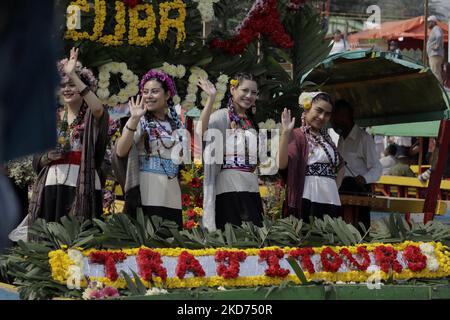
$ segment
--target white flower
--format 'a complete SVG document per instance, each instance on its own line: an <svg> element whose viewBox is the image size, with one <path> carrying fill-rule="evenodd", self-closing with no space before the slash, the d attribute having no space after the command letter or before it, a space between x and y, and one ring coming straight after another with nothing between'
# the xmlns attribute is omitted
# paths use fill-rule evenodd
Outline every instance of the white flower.
<svg viewBox="0 0 450 320"><path fill-rule="evenodd" d="M126 94L130 97L137 95L137 94L139 91L139 89L137 85L135 84L131 84L133 85L128 85L125 89Z"/></svg>
<svg viewBox="0 0 450 320"><path fill-rule="evenodd" d="M117 96L120 103L124 103L128 101L129 96L126 91L127 90L122 89Z"/></svg>
<svg viewBox="0 0 450 320"><path fill-rule="evenodd" d="M118 98L115 94L114 96L111 96L108 100L108 105L112 106L116 106L119 102Z"/></svg>
<svg viewBox="0 0 450 320"><path fill-rule="evenodd" d="M110 69L111 73L117 73L119 72L121 68L120 69L120 64L116 62L111 62L110 65Z"/></svg>
<svg viewBox="0 0 450 320"><path fill-rule="evenodd" d="M196 87L196 83L197 85L199 79L198 75L194 74L192 74L188 77L190 78L188 79L190 84L188 85L195 84Z"/></svg>
<svg viewBox="0 0 450 320"><path fill-rule="evenodd" d="M144 295L148 296L164 294L168 294L168 291L164 289L160 289L156 287L152 287L151 289L147 290L146 294Z"/></svg>
<svg viewBox="0 0 450 320"><path fill-rule="evenodd" d="M186 101L193 102L197 101L196 100L196 95L194 94L188 94L186 97Z"/></svg>
<svg viewBox="0 0 450 320"><path fill-rule="evenodd" d="M98 87L100 88L107 89L109 87L110 83L109 79L106 80L102 79L104 80L100 80L98 83Z"/></svg>
<svg viewBox="0 0 450 320"><path fill-rule="evenodd" d="M217 289L217 290L221 291L225 291L228 290L224 287L223 286L219 286Z"/></svg>
<svg viewBox="0 0 450 320"><path fill-rule="evenodd" d="M215 102L213 105L213 110L215 110L219 109L221 105L220 100L219 102Z"/></svg>
<svg viewBox="0 0 450 320"><path fill-rule="evenodd" d="M91 294L97 289L90 288L86 288L83 293L82 296L83 299L86 300L90 300L91 298Z"/></svg>
<svg viewBox="0 0 450 320"><path fill-rule="evenodd" d="M222 83L226 83L224 84L228 83L229 77L227 75L223 74L219 76L217 80L218 80L218 82Z"/></svg>
<svg viewBox="0 0 450 320"><path fill-rule="evenodd" d="M217 91L221 92L225 92L227 89L227 88L226 84L220 83L221 82L217 83L216 87Z"/></svg>
<svg viewBox="0 0 450 320"><path fill-rule="evenodd" d="M429 243L423 243L419 245L420 250L425 254L433 254L435 253L435 249L433 245Z"/></svg>
<svg viewBox="0 0 450 320"><path fill-rule="evenodd" d="M101 82L108 82L108 86L109 85L110 75L109 71L100 71L99 74L99 87Z"/></svg>
<svg viewBox="0 0 450 320"><path fill-rule="evenodd" d="M271 129L275 129L276 125L276 123L273 119L269 119L267 120L266 121L266 129L271 130Z"/></svg>
<svg viewBox="0 0 450 320"><path fill-rule="evenodd" d="M175 105L176 105L180 104L181 100L180 96L176 95L173 97L173 101Z"/></svg>
<svg viewBox="0 0 450 320"><path fill-rule="evenodd" d="M266 123L265 122L262 122L258 123L259 130L260 129L266 129Z"/></svg>
<svg viewBox="0 0 450 320"><path fill-rule="evenodd" d="M437 259L433 257L431 257L427 255L427 267L429 271L433 272L438 271L439 267L439 263Z"/></svg>
<svg viewBox="0 0 450 320"><path fill-rule="evenodd" d="M177 76L178 78L182 78L184 77L186 72L186 68L182 65L178 65L177 68Z"/></svg>
<svg viewBox="0 0 450 320"><path fill-rule="evenodd" d="M97 95L100 100L104 100L108 99L108 98L110 95L110 93L108 89L104 89L102 88L97 90Z"/></svg>
<svg viewBox="0 0 450 320"><path fill-rule="evenodd" d="M126 71L122 74L121 78L125 83L129 83L134 81L135 77L134 79L134 73L132 71L128 70Z"/></svg>

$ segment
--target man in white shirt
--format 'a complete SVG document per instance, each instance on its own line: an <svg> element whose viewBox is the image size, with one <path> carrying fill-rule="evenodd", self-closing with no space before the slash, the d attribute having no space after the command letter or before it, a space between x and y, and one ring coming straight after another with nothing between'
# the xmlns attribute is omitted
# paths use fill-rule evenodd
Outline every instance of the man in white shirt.
<svg viewBox="0 0 450 320"><path fill-rule="evenodd" d="M331 121L333 128L339 135L338 150L346 163L345 168L345 177L340 188L341 193L361 195L369 195L371 192L371 184L377 182L381 176L382 172L382 168L375 145L373 137L356 125L354 121L354 111L352 106L345 100L338 100L335 105L335 109L332 116ZM343 206L344 219L356 225L358 222L362 222L366 228L370 228L370 207L359 207L353 208L351 216L345 213L350 211Z"/></svg>
<svg viewBox="0 0 450 320"><path fill-rule="evenodd" d="M338 28L333 34L333 42L332 40L333 46L329 54L330 55L347 51L347 44L340 30Z"/></svg>

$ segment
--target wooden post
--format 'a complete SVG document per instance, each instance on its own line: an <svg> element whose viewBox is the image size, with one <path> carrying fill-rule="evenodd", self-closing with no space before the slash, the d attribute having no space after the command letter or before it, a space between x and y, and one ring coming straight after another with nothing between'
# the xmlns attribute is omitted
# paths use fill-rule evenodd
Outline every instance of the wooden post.
<svg viewBox="0 0 450 320"><path fill-rule="evenodd" d="M424 66L428 66L427 51L428 31L427 18L428 20L428 0L425 0L424 5L424 36L423 49L422 56L423 64Z"/></svg>
<svg viewBox="0 0 450 320"><path fill-rule="evenodd" d="M432 170L428 186L426 193L424 206L423 210L424 214L424 224L433 219L434 213L436 209L437 202L440 191L440 186L443 174L447 161L448 152L450 140L450 120L441 120L440 128L438 137L436 143L439 148L438 154L434 155L438 157L435 166L432 165Z"/></svg>

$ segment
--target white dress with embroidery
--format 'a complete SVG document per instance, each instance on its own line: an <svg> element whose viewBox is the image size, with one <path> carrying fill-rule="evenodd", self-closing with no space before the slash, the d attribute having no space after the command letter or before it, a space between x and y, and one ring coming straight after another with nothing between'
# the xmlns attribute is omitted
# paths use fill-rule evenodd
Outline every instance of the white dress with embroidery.
<svg viewBox="0 0 450 320"><path fill-rule="evenodd" d="M341 204L337 186L336 184L336 180L332 178L323 176L314 176L306 175L303 194L303 198L310 200L312 202L340 206ZM315 163L330 163L330 162L324 150L319 144L313 147L310 146L308 161L308 165L311 165ZM325 143L325 144L330 155L334 158L334 150L329 144Z"/></svg>

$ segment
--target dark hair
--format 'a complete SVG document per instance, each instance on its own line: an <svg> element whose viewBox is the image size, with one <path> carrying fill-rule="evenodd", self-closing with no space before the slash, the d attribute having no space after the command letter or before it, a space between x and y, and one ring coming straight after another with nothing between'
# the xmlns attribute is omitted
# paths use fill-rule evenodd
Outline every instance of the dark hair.
<svg viewBox="0 0 450 320"><path fill-rule="evenodd" d="M352 105L347 101L343 99L340 99L335 102L335 107L334 112L336 112L347 111L350 115L353 120L354 113L354 110Z"/></svg>
<svg viewBox="0 0 450 320"><path fill-rule="evenodd" d="M332 99L330 95L324 92L321 92L314 97L311 102L312 103L316 102L320 100L328 102L332 107L332 112L334 112L335 108L335 106Z"/></svg>
<svg viewBox="0 0 450 320"><path fill-rule="evenodd" d="M387 148L386 147L388 154L389 154L393 156L395 156L397 152L397 146L394 144L389 144Z"/></svg>
<svg viewBox="0 0 450 320"><path fill-rule="evenodd" d="M333 33L334 35L338 34L342 34L342 32L338 29L336 29Z"/></svg>
<svg viewBox="0 0 450 320"><path fill-rule="evenodd" d="M175 109L174 104L172 97L168 98L167 103L170 115L168 118L168 120L171 126L172 131L179 129L182 127L181 121L179 119ZM151 153L150 140L149 134L148 134L147 130L144 130L144 146L148 156ZM160 83L165 93L167 93L170 91L166 82L163 81L156 77L151 77L146 82L154 80ZM152 122L154 117L150 111L145 112L145 118L147 122Z"/></svg>

